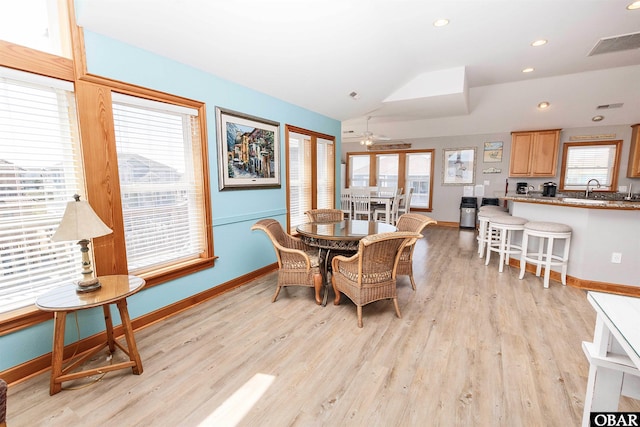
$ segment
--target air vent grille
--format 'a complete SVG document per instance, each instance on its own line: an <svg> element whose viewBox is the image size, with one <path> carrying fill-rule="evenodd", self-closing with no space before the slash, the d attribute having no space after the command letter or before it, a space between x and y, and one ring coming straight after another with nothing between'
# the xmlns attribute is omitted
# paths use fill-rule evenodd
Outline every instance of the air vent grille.
<svg viewBox="0 0 640 427"><path fill-rule="evenodd" d="M610 37L600 39L588 55L589 56L614 52L636 49L640 48L640 32L629 34Z"/></svg>
<svg viewBox="0 0 640 427"><path fill-rule="evenodd" d="M612 104L606 104L597 106L597 110L609 109L620 108L623 106L623 103L616 103Z"/></svg>

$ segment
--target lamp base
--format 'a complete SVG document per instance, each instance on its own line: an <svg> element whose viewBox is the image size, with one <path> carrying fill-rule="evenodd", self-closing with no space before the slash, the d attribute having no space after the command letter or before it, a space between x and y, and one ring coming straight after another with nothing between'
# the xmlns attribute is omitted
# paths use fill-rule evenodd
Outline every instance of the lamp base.
<svg viewBox="0 0 640 427"><path fill-rule="evenodd" d="M97 278L92 279L80 281L77 283L76 292L79 293L85 293L92 292L96 291L101 288L101 285Z"/></svg>

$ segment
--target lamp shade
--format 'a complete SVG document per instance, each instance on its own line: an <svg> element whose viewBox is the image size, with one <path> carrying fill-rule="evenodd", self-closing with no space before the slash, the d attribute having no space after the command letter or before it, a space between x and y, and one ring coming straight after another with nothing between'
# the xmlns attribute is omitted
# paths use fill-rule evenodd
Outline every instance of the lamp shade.
<svg viewBox="0 0 640 427"><path fill-rule="evenodd" d="M66 241L83 240L110 234L112 231L98 216L87 202L79 200L80 196L74 195L75 201L68 202L63 216L58 228L51 239L54 241Z"/></svg>

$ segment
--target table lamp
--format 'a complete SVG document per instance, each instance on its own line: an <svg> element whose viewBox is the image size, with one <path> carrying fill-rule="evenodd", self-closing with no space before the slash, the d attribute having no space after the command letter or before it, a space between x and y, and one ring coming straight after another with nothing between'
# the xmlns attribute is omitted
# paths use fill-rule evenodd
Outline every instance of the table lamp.
<svg viewBox="0 0 640 427"><path fill-rule="evenodd" d="M98 279L94 277L89 254L89 239L110 234L112 231L97 215L86 201L80 201L80 196L76 194L73 196L76 201L68 202L62 219L56 231L51 239L54 241L72 241L77 240L81 248L82 260L82 274L83 278L77 284L76 292L81 293L90 292L98 290L101 286Z"/></svg>

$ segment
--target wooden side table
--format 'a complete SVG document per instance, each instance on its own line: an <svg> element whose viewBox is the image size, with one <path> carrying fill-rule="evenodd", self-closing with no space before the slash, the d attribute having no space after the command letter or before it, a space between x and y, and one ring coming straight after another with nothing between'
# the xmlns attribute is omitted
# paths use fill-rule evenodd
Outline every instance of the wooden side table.
<svg viewBox="0 0 640 427"><path fill-rule="evenodd" d="M140 375L143 371L140 355L137 349L130 318L128 312L126 298L143 288L145 281L139 277L123 275L114 275L98 277L102 286L99 290L89 293L75 293L76 285L71 283L52 290L38 297L35 306L44 311L54 312L54 329L50 386L50 396L58 393L62 388L62 382L88 376L131 367L133 374ZM71 358L68 362L67 366L63 367L64 342L66 318L68 313L95 307L103 307L106 329L107 341L84 354ZM77 372L71 372L107 346L112 354L118 346L129 357L129 361L107 365L103 367L95 368ZM126 348L115 340L109 304L116 304L119 311L126 341Z"/></svg>

